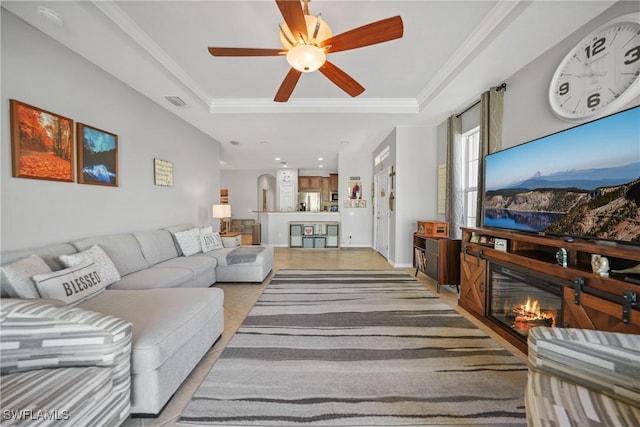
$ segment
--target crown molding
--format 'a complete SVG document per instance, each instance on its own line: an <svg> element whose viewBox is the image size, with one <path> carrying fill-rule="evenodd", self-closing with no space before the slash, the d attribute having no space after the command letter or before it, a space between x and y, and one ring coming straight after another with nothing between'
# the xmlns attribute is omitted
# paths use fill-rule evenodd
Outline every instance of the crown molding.
<svg viewBox="0 0 640 427"><path fill-rule="evenodd" d="M459 47L444 64L423 90L418 94L417 101L421 111L426 105L442 88L447 82L454 78L458 69L474 52L494 31L523 0L514 0L512 1L499 1L485 17L482 21Z"/></svg>
<svg viewBox="0 0 640 427"><path fill-rule="evenodd" d="M324 113L401 114L413 114L419 112L419 107L415 98L377 98L339 99L319 98L291 99L285 103L278 103L266 98L244 98L242 99L213 99L210 104L210 112L216 114L237 114L244 113L248 114L263 113Z"/></svg>
<svg viewBox="0 0 640 427"><path fill-rule="evenodd" d="M91 3L125 33L145 51L187 88L199 99L206 105L209 105L210 98L206 95L204 90L194 81L188 73L181 68L161 47L157 45L149 35L143 30L112 0L91 0Z"/></svg>

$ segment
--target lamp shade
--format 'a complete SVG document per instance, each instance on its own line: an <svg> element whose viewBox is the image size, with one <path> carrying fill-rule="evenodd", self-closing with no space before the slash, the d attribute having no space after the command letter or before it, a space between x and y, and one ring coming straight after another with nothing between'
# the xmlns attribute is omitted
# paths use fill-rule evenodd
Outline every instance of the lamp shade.
<svg viewBox="0 0 640 427"><path fill-rule="evenodd" d="M213 205L212 210L212 217L217 218L227 218L231 217L231 208L229 204L223 204L221 205Z"/></svg>

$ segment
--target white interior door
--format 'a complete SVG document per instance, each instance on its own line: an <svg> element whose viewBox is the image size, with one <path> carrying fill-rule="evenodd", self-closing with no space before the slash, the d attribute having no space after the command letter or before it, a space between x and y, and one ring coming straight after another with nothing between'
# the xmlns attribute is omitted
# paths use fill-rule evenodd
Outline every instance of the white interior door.
<svg viewBox="0 0 640 427"><path fill-rule="evenodd" d="M389 167L377 173L374 180L375 200L374 211L375 209L374 228L374 248L383 256L388 259L389 253L389 218L390 214L389 205L389 196L390 192L389 183Z"/></svg>

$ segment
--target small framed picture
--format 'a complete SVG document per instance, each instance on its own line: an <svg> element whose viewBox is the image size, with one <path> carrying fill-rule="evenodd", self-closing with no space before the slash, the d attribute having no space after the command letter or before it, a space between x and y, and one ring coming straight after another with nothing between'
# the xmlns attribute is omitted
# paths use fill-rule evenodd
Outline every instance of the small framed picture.
<svg viewBox="0 0 640 427"><path fill-rule="evenodd" d="M480 244L487 244L488 241L486 236L480 236L479 241Z"/></svg>
<svg viewBox="0 0 640 427"><path fill-rule="evenodd" d="M303 232L305 236L309 236L314 234L314 227L312 226L304 226L304 228Z"/></svg>
<svg viewBox="0 0 640 427"><path fill-rule="evenodd" d="M479 243L480 237L480 235L474 233L474 234L471 235L470 240L471 243Z"/></svg>
<svg viewBox="0 0 640 427"><path fill-rule="evenodd" d="M118 186L118 136L112 133L89 126L81 123L77 123L78 183L87 184L109 186Z"/></svg>

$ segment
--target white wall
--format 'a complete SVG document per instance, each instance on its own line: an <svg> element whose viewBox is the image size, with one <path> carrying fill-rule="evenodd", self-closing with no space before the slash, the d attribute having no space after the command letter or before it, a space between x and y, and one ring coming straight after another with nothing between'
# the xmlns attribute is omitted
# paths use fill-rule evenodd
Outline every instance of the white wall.
<svg viewBox="0 0 640 427"><path fill-rule="evenodd" d="M218 201L220 144L74 53L33 28L2 8L1 46L2 56L2 102L1 191L1 250L21 249L94 235L156 228L181 223L214 224L210 215L211 205ZM13 178L11 172L9 99L15 99L118 135L119 187L109 187L19 178ZM174 187L154 186L153 161L155 157L174 162Z"/></svg>
<svg viewBox="0 0 640 427"><path fill-rule="evenodd" d="M229 190L229 203L232 209L232 217L236 219L252 219L257 220L258 218L256 211L263 208L258 205L258 179L262 174L271 174L275 180L276 172L275 168L270 170L222 170L220 173L220 182L221 188L225 188ZM275 193L272 198L275 200Z"/></svg>
<svg viewBox="0 0 640 427"><path fill-rule="evenodd" d="M396 155L395 244L394 256L390 258L390 262L397 267L411 267L413 258L413 233L417 230L417 220L432 220L437 218L437 159L438 139L436 126L412 127L399 126L396 130Z"/></svg>

